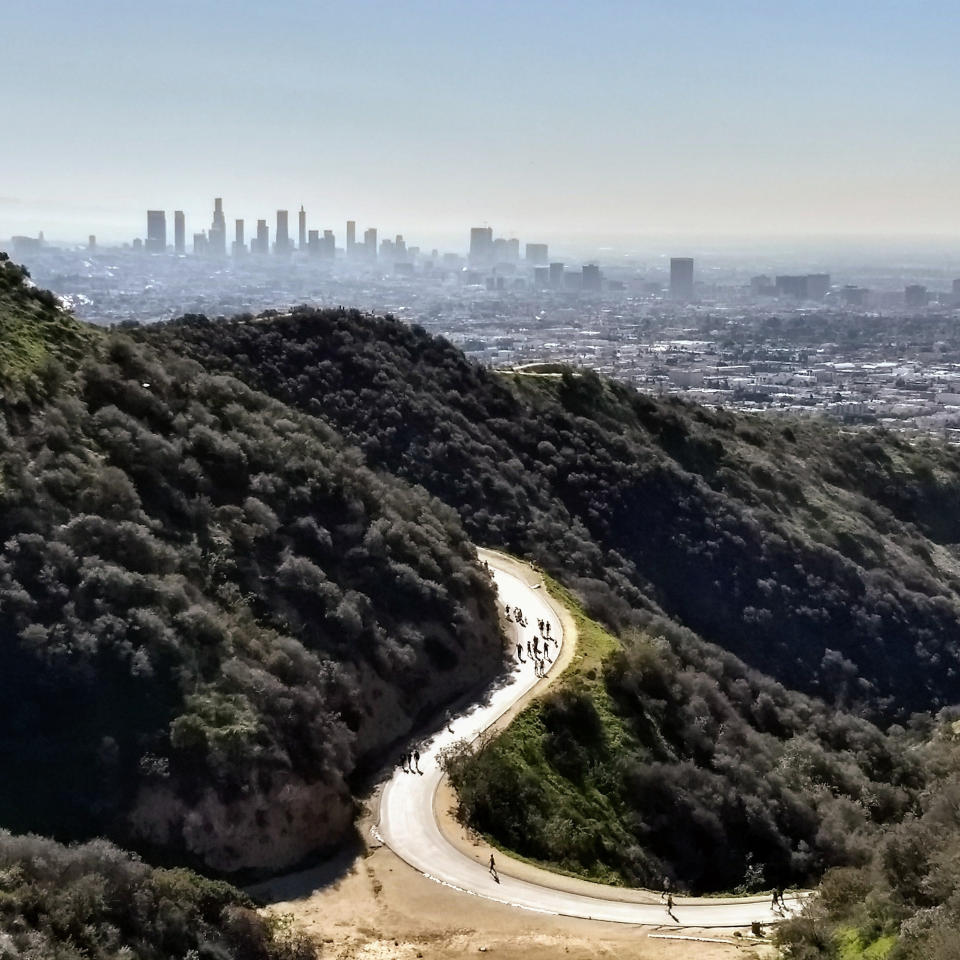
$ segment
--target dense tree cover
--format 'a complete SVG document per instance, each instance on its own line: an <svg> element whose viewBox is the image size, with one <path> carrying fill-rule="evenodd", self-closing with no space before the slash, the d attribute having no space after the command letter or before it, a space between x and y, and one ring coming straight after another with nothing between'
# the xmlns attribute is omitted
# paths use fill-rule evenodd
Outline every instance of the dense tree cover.
<svg viewBox="0 0 960 960"><path fill-rule="evenodd" d="M913 806L923 771L898 738L885 735L869 722L829 708L820 701L792 692L663 618L644 616L617 641L580 613L578 619L588 656L564 675L558 688L530 707L503 734L476 747L463 747L447 757L447 768L458 791L461 818L506 847L540 861L593 879L656 887L666 875L675 887L693 891L752 890L812 882L830 865L867 863L879 826L899 820Z"/></svg>
<svg viewBox="0 0 960 960"><path fill-rule="evenodd" d="M451 344L386 318L303 308L288 316L212 323L199 316L141 331L138 336L199 360L330 423L364 450L368 463L415 481L458 510L471 537L532 556L563 577L601 578L632 606L667 614L777 680L843 707L891 720L960 700L960 570L956 543L960 542L960 450L932 443L920 446L880 432L849 434L828 425L740 415L642 395L585 371L552 378L498 375L471 364Z"/></svg>
<svg viewBox="0 0 960 960"><path fill-rule="evenodd" d="M917 810L878 839L870 859L860 867L837 868L826 873L816 897L800 917L784 925L777 937L786 960L844 960L849 957L885 957L889 960L954 960L958 955L957 932L960 928L960 743L956 721L945 717L930 741L915 748L919 760L929 772L932 781L921 795Z"/></svg>
<svg viewBox="0 0 960 960"><path fill-rule="evenodd" d="M102 341L49 401L3 403L0 449L0 778L17 788L0 790L0 825L71 839L103 831L132 843L155 842L167 854L227 869L255 863L258 851L277 846L276 823L307 790L309 814L321 822L303 844L339 841L351 818L351 785L359 773L424 715L498 671L502 654L491 589L454 512L417 488L371 471L326 425L232 379L116 335ZM247 806L252 822L245 836L221 836L231 819L205 815L188 830L183 816L149 806L151 796L190 810L210 791L224 808Z"/></svg>
<svg viewBox="0 0 960 960"><path fill-rule="evenodd" d="M0 957L4 960L140 960L233 960L313 960L317 954L312 946L279 923L259 917L245 894L223 882L207 880L185 869L154 869L102 839L70 848L36 836L14 836L0 830Z"/></svg>

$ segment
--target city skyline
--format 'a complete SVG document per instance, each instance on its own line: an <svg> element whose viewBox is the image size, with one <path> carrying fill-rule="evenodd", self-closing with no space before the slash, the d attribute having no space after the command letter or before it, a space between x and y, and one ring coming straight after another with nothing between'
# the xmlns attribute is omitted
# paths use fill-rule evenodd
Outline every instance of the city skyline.
<svg viewBox="0 0 960 960"><path fill-rule="evenodd" d="M952 41L956 9L947 3L786 2L773 9L740 0L669 7L646 2L454 5L418 0L400 7L368 2L336 7L296 0L264 5L172 2L151 19L116 0L78 6L63 0L42 0L5 11L5 28L19 40L5 56L5 92L21 109L19 135L5 146L0 232L117 239L139 230L129 211L171 205L195 214L206 208L206 183L216 182L223 194L248 197L251 210L275 209L278 190L328 220L407 224L435 246L465 223L501 223L509 236L823 236L926 237L954 234L960 219L960 190L954 173L958 142L939 92L957 88L960 75ZM257 64L238 83L236 64Z"/></svg>

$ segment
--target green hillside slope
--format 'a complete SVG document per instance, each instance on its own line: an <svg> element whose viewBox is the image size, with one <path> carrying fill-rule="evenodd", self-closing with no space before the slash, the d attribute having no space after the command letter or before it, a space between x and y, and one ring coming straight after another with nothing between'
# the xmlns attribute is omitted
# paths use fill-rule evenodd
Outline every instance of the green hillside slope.
<svg viewBox="0 0 960 960"><path fill-rule="evenodd" d="M328 422L363 450L369 464L421 484L457 510L472 538L532 557L569 582L599 580L630 608L665 614L786 685L888 721L960 700L960 509L960 449L876 432L849 435L826 423L734 415L668 399L654 399L585 372L554 379L497 375L472 365L448 343L396 322L340 312L299 311L286 318L219 324L190 320L141 331L141 338L184 353ZM618 603L584 582L613 617Z"/></svg>
<svg viewBox="0 0 960 960"><path fill-rule="evenodd" d="M454 513L415 487L372 471L327 425L224 376L114 334L90 342L85 359L50 397L7 412L0 455L0 771L0 825L73 839L103 832L145 850L223 871L276 870L342 840L352 828L354 786L392 743L406 736L420 718L499 671L502 653L491 588ZM29 307L32 291L14 291L17 307Z"/></svg>

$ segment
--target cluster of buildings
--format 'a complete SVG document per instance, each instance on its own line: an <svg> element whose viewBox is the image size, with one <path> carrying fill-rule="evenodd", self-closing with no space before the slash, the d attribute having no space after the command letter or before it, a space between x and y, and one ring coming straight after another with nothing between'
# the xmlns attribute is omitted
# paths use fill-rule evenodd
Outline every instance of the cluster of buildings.
<svg viewBox="0 0 960 960"><path fill-rule="evenodd" d="M288 211L278 210L275 225L259 219L253 237L246 237L244 220L235 220L229 250L225 209L216 199L209 229L193 234L189 256L184 212L174 211L171 245L166 211L148 210L146 239L117 247L50 244L41 237L13 237L11 254L28 265L37 283L54 290L82 317L101 323L149 322L189 313L228 316L296 305L350 306L376 313L388 313L449 338L475 360L502 370L550 360L588 366L645 390L680 393L702 401L735 407L825 414L853 422L885 421L903 428L960 428L960 279L949 281L950 262L926 269L915 282L915 265L843 272L839 283L827 272L751 272L749 259L697 261L687 257L605 255L602 263L556 254L547 244L497 236L489 226L471 228L465 253L442 253L407 244L402 235L382 239L374 227L358 235L355 221L347 221L343 247L330 230L311 230L302 207L292 233ZM916 329L946 331L936 347L876 336L877 322L910 317ZM791 331L781 340L763 331ZM829 342L831 329L847 331Z"/></svg>

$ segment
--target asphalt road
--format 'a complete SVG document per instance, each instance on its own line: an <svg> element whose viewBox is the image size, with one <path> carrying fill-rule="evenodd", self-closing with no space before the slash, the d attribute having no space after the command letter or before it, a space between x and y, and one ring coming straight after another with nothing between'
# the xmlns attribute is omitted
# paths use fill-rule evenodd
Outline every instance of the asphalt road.
<svg viewBox="0 0 960 960"><path fill-rule="evenodd" d="M483 703L476 704L454 719L430 741L420 746L420 773L408 773L398 769L382 791L377 834L401 859L430 879L469 894L536 912L639 925L706 927L745 927L756 921L769 925L784 918L772 910L769 896L748 898L675 898L672 918L657 896L638 892L634 895L652 902L624 899L632 894L598 884L578 883L575 891L551 886L551 875L545 871L516 870L536 880L511 875L511 860L499 851L483 850L481 863L459 850L442 835L434 812L434 798L442 777L437 755L445 748L461 740L472 742L538 683L532 664L518 665ZM539 618L549 621L551 635L563 641L563 627L531 571L524 572L491 552L481 551L481 558L491 563L501 606L520 607L529 626L508 625L522 644L526 658L526 641L536 633ZM497 878L487 869L490 852L496 857ZM799 900L787 896L788 910L799 908ZM550 644L550 654L555 662L560 651L556 644Z"/></svg>

